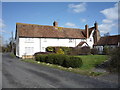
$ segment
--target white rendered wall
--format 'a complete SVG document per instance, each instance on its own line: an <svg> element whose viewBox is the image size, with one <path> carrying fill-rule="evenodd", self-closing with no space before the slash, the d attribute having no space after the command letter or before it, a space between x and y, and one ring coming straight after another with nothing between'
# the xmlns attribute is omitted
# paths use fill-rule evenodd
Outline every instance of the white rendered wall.
<svg viewBox="0 0 120 90"><path fill-rule="evenodd" d="M93 48L94 40L93 35L94 31L94 29L91 33L90 37L86 39L88 40L86 41L87 43L90 47L91 48Z"/></svg>
<svg viewBox="0 0 120 90"><path fill-rule="evenodd" d="M80 39L64 39L50 38L41 38L41 52L45 52L45 48L49 46L60 46L73 47L77 46L82 40ZM71 41L71 42L70 43L70 41Z"/></svg>
<svg viewBox="0 0 120 90"><path fill-rule="evenodd" d="M47 48L49 46L60 46L73 47L77 46L81 41L87 41L84 39L65 39L51 38L29 38L33 40L30 41L27 41L26 38L19 38L19 46L18 44L19 48L19 55L17 56L22 57L22 55L34 55L34 53L39 52L45 52L45 48ZM31 53L28 51L27 53L26 48L33 48L32 53Z"/></svg>
<svg viewBox="0 0 120 90"><path fill-rule="evenodd" d="M39 38L34 38L32 42L26 42L26 38L19 38L19 57L22 57L22 55L32 55L36 52L39 52L40 50L40 42ZM31 53L27 53L25 49L26 48L28 48L29 46L30 48L33 47L33 52Z"/></svg>

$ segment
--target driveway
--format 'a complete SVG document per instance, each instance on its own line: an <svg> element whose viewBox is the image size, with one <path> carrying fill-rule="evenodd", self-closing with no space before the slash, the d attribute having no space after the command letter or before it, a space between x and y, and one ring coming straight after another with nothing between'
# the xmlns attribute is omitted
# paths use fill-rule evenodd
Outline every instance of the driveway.
<svg viewBox="0 0 120 90"><path fill-rule="evenodd" d="M17 58L14 58L14 59L9 56L9 54L3 54L2 75L3 75L2 78L3 82L2 87L5 88L110 88L117 87L117 84L109 82L104 82L106 81L96 79L91 77L86 76L77 74L70 72L68 72L56 69L45 66L35 64L24 62Z"/></svg>

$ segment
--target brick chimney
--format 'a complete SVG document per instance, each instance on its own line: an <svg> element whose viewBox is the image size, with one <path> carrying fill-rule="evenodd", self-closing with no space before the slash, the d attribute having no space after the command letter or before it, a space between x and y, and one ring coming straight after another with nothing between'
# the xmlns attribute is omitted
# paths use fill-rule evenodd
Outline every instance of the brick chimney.
<svg viewBox="0 0 120 90"><path fill-rule="evenodd" d="M94 26L96 31L97 29L98 31L98 23L95 21Z"/></svg>
<svg viewBox="0 0 120 90"><path fill-rule="evenodd" d="M53 26L58 27L58 22L54 21L53 24Z"/></svg>
<svg viewBox="0 0 120 90"><path fill-rule="evenodd" d="M100 37L100 33L98 29L98 23L96 21L94 24L95 31L94 32L93 38L94 36L94 43L97 43L100 39L101 35Z"/></svg>
<svg viewBox="0 0 120 90"><path fill-rule="evenodd" d="M89 34L88 25L85 25L85 30L86 38L90 37L89 36Z"/></svg>

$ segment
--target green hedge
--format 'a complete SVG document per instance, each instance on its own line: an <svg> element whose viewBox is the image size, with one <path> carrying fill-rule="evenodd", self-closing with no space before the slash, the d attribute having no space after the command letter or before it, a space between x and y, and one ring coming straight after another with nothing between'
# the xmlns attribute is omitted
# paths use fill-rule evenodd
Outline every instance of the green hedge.
<svg viewBox="0 0 120 90"><path fill-rule="evenodd" d="M46 58L47 55L36 55L35 58L36 61L45 62Z"/></svg>
<svg viewBox="0 0 120 90"><path fill-rule="evenodd" d="M44 62L52 64L60 65L66 67L70 67L74 68L81 67L82 66L82 62L81 58L72 56L57 54L49 54L47 55L39 55L35 56L35 60L37 61Z"/></svg>
<svg viewBox="0 0 120 90"><path fill-rule="evenodd" d="M65 64L66 66L64 67L71 67L75 68L80 67L82 66L82 62L81 58L72 56L70 56L69 59L66 60Z"/></svg>

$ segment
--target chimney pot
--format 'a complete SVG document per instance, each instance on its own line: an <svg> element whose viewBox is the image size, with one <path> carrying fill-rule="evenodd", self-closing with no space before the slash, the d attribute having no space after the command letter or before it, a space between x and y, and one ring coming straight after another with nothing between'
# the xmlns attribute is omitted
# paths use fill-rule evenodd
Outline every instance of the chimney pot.
<svg viewBox="0 0 120 90"><path fill-rule="evenodd" d="M53 24L53 26L58 27L58 22L54 21Z"/></svg>

